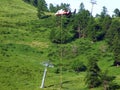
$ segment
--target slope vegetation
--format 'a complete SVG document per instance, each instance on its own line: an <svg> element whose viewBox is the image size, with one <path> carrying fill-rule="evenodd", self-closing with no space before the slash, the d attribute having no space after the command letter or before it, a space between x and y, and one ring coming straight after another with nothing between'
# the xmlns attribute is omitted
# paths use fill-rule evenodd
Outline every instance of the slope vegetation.
<svg viewBox="0 0 120 90"><path fill-rule="evenodd" d="M3 90L40 90L40 86L42 78L44 67L43 65L42 67L42 62L49 60L47 59L52 59L52 63L54 64L54 68L48 68L48 71L45 84L46 90L56 90L60 89L60 86L61 80L63 85L62 88L64 90L89 90L86 86L84 78L85 78L86 72L82 72L78 73L73 71L72 67L74 60L78 60L84 63L87 67L87 60L89 55L95 54L97 55L99 59L98 64L102 71L108 70L110 75L116 76L115 83L119 83L120 85L120 68L114 67L112 67L113 59L113 54L108 50L107 45L104 41L93 43L89 40L88 39L84 39L76 40L67 44L58 45L51 43L49 39L50 33L50 31L55 28L54 27L53 22L55 22L55 18L56 17L52 16L48 18L38 20L37 16L37 12L36 8L26 3L21 0L1 0L0 3L0 89ZM62 47L64 52L62 59L60 56L60 52ZM101 90L104 88L102 87L98 87L100 88L90 89L93 90ZM61 68L62 65L62 73L60 72Z"/></svg>
<svg viewBox="0 0 120 90"><path fill-rule="evenodd" d="M21 0L1 0L0 3L0 74L0 84L1 90L11 90L9 89L16 90L16 89L23 90L34 90L37 86L39 89L40 79L42 74L39 72L41 72L41 68L40 68L42 65L40 63L41 60L44 60L43 51L43 49L48 47L48 43L42 41L47 41L45 37L41 36L45 33L46 29L47 28L42 27L38 21L36 8L26 3L25 3ZM35 28L38 27L40 28Z"/></svg>

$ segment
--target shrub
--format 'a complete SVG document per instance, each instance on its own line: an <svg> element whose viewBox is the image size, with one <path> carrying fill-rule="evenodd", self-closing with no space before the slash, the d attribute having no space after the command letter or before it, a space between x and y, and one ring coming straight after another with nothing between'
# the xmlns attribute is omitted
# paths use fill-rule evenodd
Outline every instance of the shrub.
<svg viewBox="0 0 120 90"><path fill-rule="evenodd" d="M85 65L83 64L84 63L78 60L75 60L72 65L72 69L76 72L85 71L87 69Z"/></svg>
<svg viewBox="0 0 120 90"><path fill-rule="evenodd" d="M56 68L54 72L54 73L59 74L60 73L60 69L58 68Z"/></svg>

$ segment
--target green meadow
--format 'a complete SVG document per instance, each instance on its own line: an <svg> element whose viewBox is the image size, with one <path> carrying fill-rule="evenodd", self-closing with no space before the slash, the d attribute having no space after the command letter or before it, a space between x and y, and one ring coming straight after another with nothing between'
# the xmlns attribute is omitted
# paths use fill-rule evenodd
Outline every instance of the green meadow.
<svg viewBox="0 0 120 90"><path fill-rule="evenodd" d="M0 90L42 90L41 88L40 87L44 70L44 65L43 67L42 63L49 60L50 59L54 66L53 68L48 68L47 75L45 81L45 87L43 90L104 90L102 86L96 88L88 89L86 84L85 81L86 71L77 73L72 68L72 64L74 60L78 60L83 63L87 66L88 61L88 57L94 54L97 55L98 59L98 65L100 68L102 72L108 70L108 75L113 76L115 76L114 83L120 84L120 68L118 67L112 66L114 61L113 54L108 48L108 47L107 43L103 40L98 42L92 42L88 39L80 38L82 39L72 41L72 42L65 44L60 45L60 44L57 45L51 42L49 38L51 30L54 28L55 17L52 13L47 13L48 15L51 14L52 16L42 19L38 19L37 14L37 9L33 6L24 2L25 1L19 0L0 0ZM70 52L72 52L74 46L78 47L78 52L74 54ZM60 49L64 49L65 51L60 57L59 53ZM62 87L60 86L62 81Z"/></svg>

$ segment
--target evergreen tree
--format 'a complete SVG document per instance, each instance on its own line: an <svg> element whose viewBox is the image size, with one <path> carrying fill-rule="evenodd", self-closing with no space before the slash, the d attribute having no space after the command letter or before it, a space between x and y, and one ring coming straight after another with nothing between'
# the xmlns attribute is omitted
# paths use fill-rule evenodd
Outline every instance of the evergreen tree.
<svg viewBox="0 0 120 90"><path fill-rule="evenodd" d="M117 17L120 17L120 11L117 7L114 11L115 15L113 16Z"/></svg>
<svg viewBox="0 0 120 90"><path fill-rule="evenodd" d="M104 18L103 18L102 22L98 22L101 24L102 29L101 34L102 32L103 37L100 38L104 38L107 32L107 30L109 30L112 20L112 18L108 15Z"/></svg>
<svg viewBox="0 0 120 90"><path fill-rule="evenodd" d="M81 11L85 10L84 4L82 2L80 5L79 12L83 12Z"/></svg>
<svg viewBox="0 0 120 90"><path fill-rule="evenodd" d="M47 6L47 4L45 0L39 0L39 6L41 6L41 10L44 11L48 11Z"/></svg>
<svg viewBox="0 0 120 90"><path fill-rule="evenodd" d="M104 6L103 5L103 9L101 13L101 18L103 18L108 15L107 12L108 12L106 7Z"/></svg>
<svg viewBox="0 0 120 90"><path fill-rule="evenodd" d="M38 0L34 0L33 5L37 7L38 5Z"/></svg>
<svg viewBox="0 0 120 90"><path fill-rule="evenodd" d="M102 28L105 33L110 27L112 20L112 19L108 14L104 19L102 23Z"/></svg>
<svg viewBox="0 0 120 90"><path fill-rule="evenodd" d="M110 21L110 17L107 13L107 8L104 6L100 15L97 16L98 20L98 22L101 26L102 25L103 28L106 29L104 27L106 26L103 24L107 24L108 21ZM107 21L106 22L106 20L107 20Z"/></svg>
<svg viewBox="0 0 120 90"><path fill-rule="evenodd" d="M114 57L115 57L114 64L115 66L119 66L120 65L120 42L119 41L120 40L120 36L119 35L120 35L120 30L119 31L117 35L115 35L115 37L114 37L114 41L113 41L113 53L114 53ZM119 28L120 29L120 28Z"/></svg>
<svg viewBox="0 0 120 90"><path fill-rule="evenodd" d="M51 2L49 6L49 11L52 12L56 12L61 9L68 11L71 11L70 4L65 3L61 3L59 6L58 3L55 7Z"/></svg>
<svg viewBox="0 0 120 90"><path fill-rule="evenodd" d="M95 21L93 17L92 16L89 22L86 30L87 36L89 38L93 41L96 42L94 41L98 41L102 40L104 35L102 29L101 25L96 21Z"/></svg>
<svg viewBox="0 0 120 90"><path fill-rule="evenodd" d="M54 7L54 6L51 2L49 5L49 11L52 12L56 12L56 7Z"/></svg>
<svg viewBox="0 0 120 90"><path fill-rule="evenodd" d="M97 64L98 59L94 56L93 56L89 58L87 69L87 74L85 79L88 86L90 88L98 87L101 83L100 78L100 69Z"/></svg>
<svg viewBox="0 0 120 90"><path fill-rule="evenodd" d="M68 11L72 10L70 8L70 4L62 3L61 2L60 8L64 10Z"/></svg>
<svg viewBox="0 0 120 90"><path fill-rule="evenodd" d="M113 49L112 45L113 46L114 45L113 41L119 40L114 38L117 37L119 37L118 32L119 34L120 26L119 27L120 23L118 20L113 20L109 29L107 32L106 37L106 39L108 43L111 47Z"/></svg>
<svg viewBox="0 0 120 90"><path fill-rule="evenodd" d="M37 7L38 3L38 0L22 0L24 1Z"/></svg>
<svg viewBox="0 0 120 90"><path fill-rule="evenodd" d="M43 15L44 17L44 11L47 11L47 5L45 1L46 0L39 0L38 3L38 17L41 18L42 18Z"/></svg>
<svg viewBox="0 0 120 90"><path fill-rule="evenodd" d="M120 41L119 43L120 37L120 25L119 27L120 23L118 20L114 20L111 25L109 30L107 32L106 39L108 43L110 46L110 47L114 54L115 59L114 63L116 63L115 65L117 65L117 61L118 62L120 62Z"/></svg>
<svg viewBox="0 0 120 90"><path fill-rule="evenodd" d="M74 34L70 33L70 29L65 28L67 29L54 28L51 32L50 34L50 38L53 43L58 43L59 44L63 43L61 44L66 43L72 41L73 35Z"/></svg>
<svg viewBox="0 0 120 90"><path fill-rule="evenodd" d="M70 19L68 17L64 16L62 16L58 17L60 16L56 17L56 21L57 23L56 27L52 30L51 31L50 36L50 40L54 43L60 43L58 44L62 43L66 43L72 41L74 35L73 31L73 27L74 26L70 25L69 21L70 23Z"/></svg>
<svg viewBox="0 0 120 90"><path fill-rule="evenodd" d="M82 3L81 2L79 12L75 15L74 19L74 23L73 26L74 24L75 33L76 33L75 37L78 38L85 37L85 30L88 24L89 18L90 20L90 15L89 11L84 9L84 4Z"/></svg>

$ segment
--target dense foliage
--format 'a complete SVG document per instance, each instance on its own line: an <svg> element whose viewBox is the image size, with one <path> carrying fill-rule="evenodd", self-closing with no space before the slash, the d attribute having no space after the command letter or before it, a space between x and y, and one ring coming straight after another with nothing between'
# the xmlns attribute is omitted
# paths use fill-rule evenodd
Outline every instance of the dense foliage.
<svg viewBox="0 0 120 90"><path fill-rule="evenodd" d="M49 6L49 10L50 12L54 12L54 13L61 9L68 10L70 11L70 4L62 3L59 5L54 6L51 2Z"/></svg>
<svg viewBox="0 0 120 90"><path fill-rule="evenodd" d="M99 87L97 86L99 86L101 82L100 81L100 69L98 65L97 66L97 61L98 61L96 57L97 56L91 56L90 58L89 56L88 67L86 79L86 83L87 83L89 88Z"/></svg>
<svg viewBox="0 0 120 90"><path fill-rule="evenodd" d="M45 87L47 90L52 89L56 89L60 88L60 82L62 85L61 89L66 90L66 89L75 90L86 90L90 88L93 90L115 90L120 88L119 86L120 82L119 80L120 70L119 66L120 64L120 42L119 44L120 35L119 37L120 31L120 13L119 9L115 9L113 17L107 14L107 8L103 6L103 9L100 15L96 15L96 17L91 16L89 11L85 9L83 2L80 6L78 13L72 12L68 15L55 16L53 12L55 12L60 9L62 9L70 11L70 4L63 3L55 6L52 3L48 9L47 5L45 0L24 0L25 2L22 0L1 0L0 3L0 47L0 90L38 90L41 82L44 69L44 66L41 65L48 60L54 65L54 68L48 68L48 72L46 78Z"/></svg>

